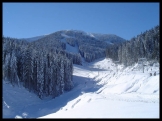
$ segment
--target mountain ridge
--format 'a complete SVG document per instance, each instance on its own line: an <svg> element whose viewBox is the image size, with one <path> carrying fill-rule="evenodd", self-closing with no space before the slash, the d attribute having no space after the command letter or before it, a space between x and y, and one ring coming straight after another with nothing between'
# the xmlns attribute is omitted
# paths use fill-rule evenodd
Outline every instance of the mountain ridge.
<svg viewBox="0 0 162 121"><path fill-rule="evenodd" d="M123 38L114 34L105 34L99 33L87 32L80 30L62 30L54 32L53 32L49 34L45 35L41 35L33 37L26 38L22 38L28 41L29 42L35 41L47 36L55 33L59 32L65 35L69 34L67 33L80 34L85 35L91 37L95 38L95 39L103 41L107 41L109 43L113 43L113 40L118 41L125 41L127 40ZM72 37L74 36L69 36Z"/></svg>
<svg viewBox="0 0 162 121"><path fill-rule="evenodd" d="M37 39L32 38L28 38L28 40L35 40L34 41L30 41L30 43L36 45L45 49L45 45L48 49L57 49L57 51L64 51L64 53L70 52L71 53L79 54L78 57L77 57L78 59L80 54L85 60L85 61L90 62L94 61L96 59L103 57L105 57L105 52L106 48L115 44L120 44L124 42L125 41L127 41L116 35L110 34L96 34L88 33L83 31L77 30L63 30L55 32L44 36L34 37ZM76 62L75 64L77 64ZM74 63L74 60L73 61Z"/></svg>

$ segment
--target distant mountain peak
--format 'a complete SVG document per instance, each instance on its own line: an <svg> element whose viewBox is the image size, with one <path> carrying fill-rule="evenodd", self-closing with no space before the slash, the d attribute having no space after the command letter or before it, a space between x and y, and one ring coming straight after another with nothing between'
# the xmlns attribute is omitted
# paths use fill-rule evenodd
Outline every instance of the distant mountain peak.
<svg viewBox="0 0 162 121"><path fill-rule="evenodd" d="M54 35L54 37L57 32L57 34L60 33L60 35L64 38L78 38L78 35L81 39L83 37L81 37L82 35L85 39L85 35L88 40L88 38L91 39L89 38L93 39L92 38L96 40L103 41L104 41L109 44L120 43L126 41L126 40L114 34L107 34L97 33L87 32L80 30L70 29L66 29L68 30L62 30L54 32L50 34L47 34L39 36L28 38L22 38L28 41L29 42L35 41L42 38L47 36L50 35Z"/></svg>

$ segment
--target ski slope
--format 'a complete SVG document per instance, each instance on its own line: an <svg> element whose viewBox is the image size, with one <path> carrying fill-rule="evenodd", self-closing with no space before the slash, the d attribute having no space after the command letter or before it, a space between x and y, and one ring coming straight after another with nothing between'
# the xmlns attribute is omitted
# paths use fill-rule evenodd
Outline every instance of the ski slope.
<svg viewBox="0 0 162 121"><path fill-rule="evenodd" d="M74 88L70 91L65 93L54 99L48 98L41 100L34 94L29 92L22 87L13 87L9 84L3 83L3 118L160 118L159 109L159 65L154 63L153 67L149 66L145 67L145 72L143 73L140 65L136 64L133 66L125 68L121 65L116 66L111 59L105 59L103 58L90 63L83 62L83 66L74 65L73 79L74 83ZM150 76L150 73L153 73L156 72L156 76Z"/></svg>
<svg viewBox="0 0 162 121"><path fill-rule="evenodd" d="M61 39L61 42L64 42L66 45L66 52L77 53L79 53L78 47L74 46L76 47L74 47L70 45L66 42L66 38L71 38L71 37L64 34L60 34L65 38Z"/></svg>

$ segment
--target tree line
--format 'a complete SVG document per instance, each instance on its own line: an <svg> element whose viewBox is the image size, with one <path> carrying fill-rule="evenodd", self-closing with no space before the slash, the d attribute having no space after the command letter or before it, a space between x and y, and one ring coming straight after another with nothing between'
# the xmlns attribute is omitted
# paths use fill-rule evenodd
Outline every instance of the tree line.
<svg viewBox="0 0 162 121"><path fill-rule="evenodd" d="M72 89L73 87L72 72L73 74L73 61L64 55L59 52L53 51L55 50L46 49L40 46L40 47L35 46L33 43L29 43L24 40L21 40L13 38L7 37L3 37L3 56L2 60L3 66L3 80L6 81L10 82L13 86L17 85L19 86L23 86L28 90L33 92L39 96L42 99L47 96L50 96L54 98L59 95L63 93L64 91L68 91Z"/></svg>
<svg viewBox="0 0 162 121"><path fill-rule="evenodd" d="M160 38L159 31L159 25L155 26L155 27L140 34L135 37L133 37L130 41L122 42L124 43L114 45L110 47L107 47L106 52L106 56L107 58L111 58L116 61L118 61L126 66L132 65L133 64L137 62L139 58L145 58L149 61L150 60L152 60L160 62L159 42L159 36Z"/></svg>

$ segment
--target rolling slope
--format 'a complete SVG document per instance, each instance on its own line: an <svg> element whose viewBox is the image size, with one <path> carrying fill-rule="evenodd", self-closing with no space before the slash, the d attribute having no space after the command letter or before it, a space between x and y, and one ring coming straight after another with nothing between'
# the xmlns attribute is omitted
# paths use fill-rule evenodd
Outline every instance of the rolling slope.
<svg viewBox="0 0 162 121"><path fill-rule="evenodd" d="M74 66L73 80L75 85L73 89L54 99L48 98L41 100L36 96L32 93L29 92L22 87L13 87L9 84L3 83L3 118L159 118L159 65L155 63L152 67L148 65L145 69L145 73L142 72L140 65L136 64L134 66L125 68L121 65L116 66L110 59L106 59L102 58L90 63L84 62L83 66L75 65ZM153 73L156 72L156 76L150 76L150 73Z"/></svg>

